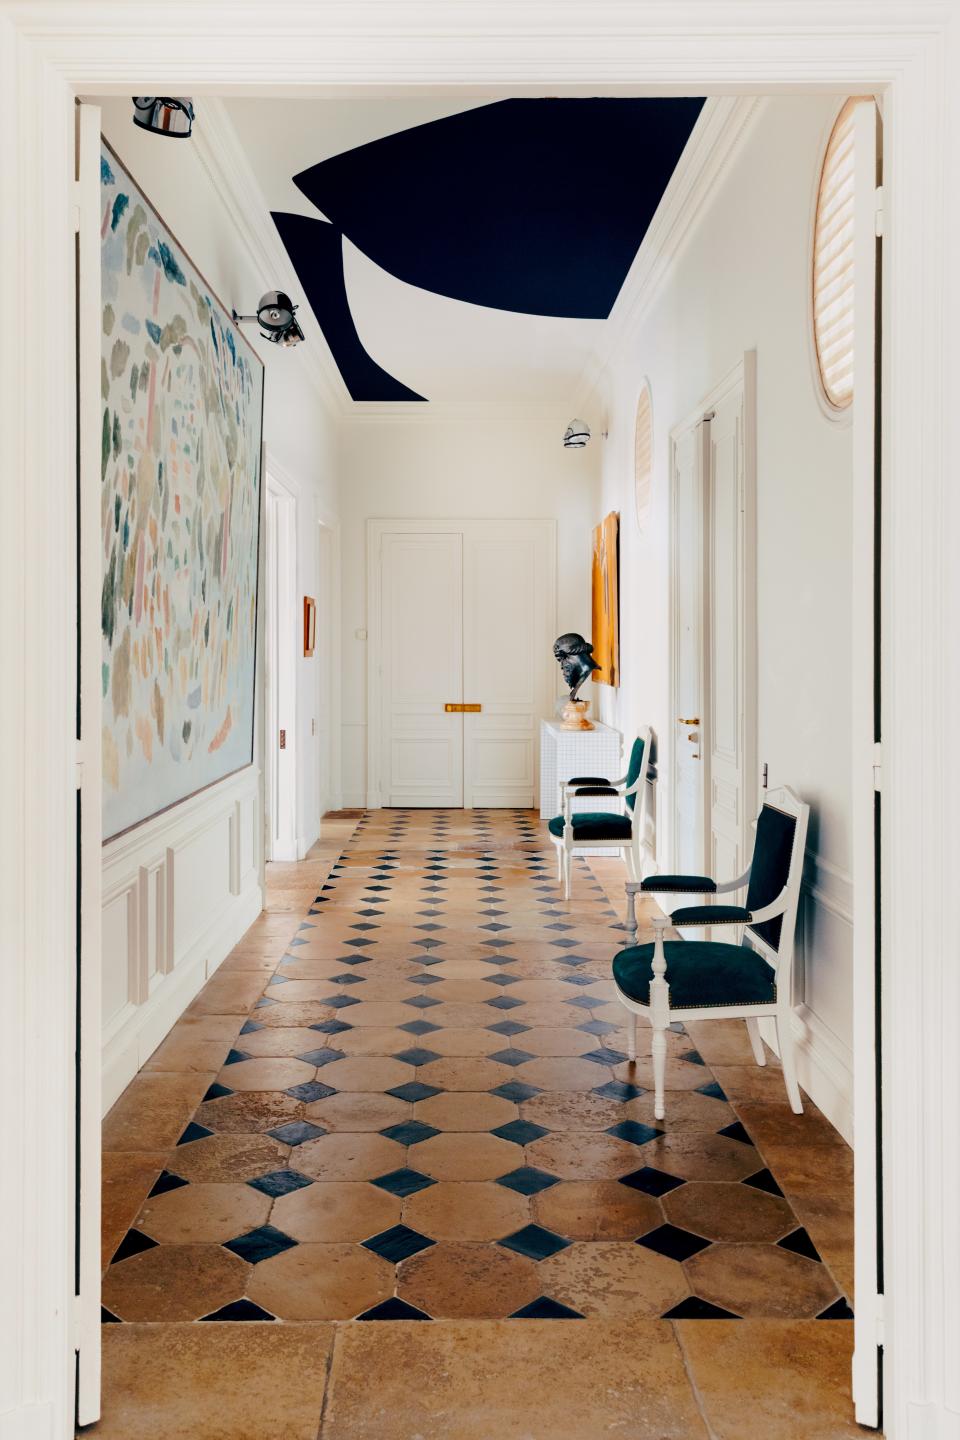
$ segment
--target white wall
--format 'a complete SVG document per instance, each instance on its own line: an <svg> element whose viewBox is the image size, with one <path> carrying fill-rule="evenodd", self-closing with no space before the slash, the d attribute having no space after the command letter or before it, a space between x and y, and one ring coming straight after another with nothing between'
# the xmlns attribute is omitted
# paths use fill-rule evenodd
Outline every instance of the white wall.
<svg viewBox="0 0 960 1440"><path fill-rule="evenodd" d="M481 407L474 413L405 416L397 420L359 421L344 427L342 446L343 698L342 706L344 804L363 805L366 797L366 643L355 632L366 629L366 519L371 518L551 518L557 521L557 633L574 629L589 634L591 529L595 522L599 437L584 450L564 450L561 437L573 413L570 408L533 405L521 409ZM558 670L558 694L563 690Z"/></svg>
<svg viewBox="0 0 960 1440"><path fill-rule="evenodd" d="M261 778L256 764L104 848L104 1105L108 1107L261 909L260 866L263 838ZM251 313L262 293L277 281L258 272L246 243L220 199L198 144L166 141L133 127L129 99L102 99L103 133L225 307ZM268 465L297 492L297 615L303 594L320 595L318 521L337 525L337 432L307 376L301 352L264 343L253 331L250 338L266 365L264 431ZM318 707L320 659L304 659L297 639L297 836L303 853L318 836L320 812L318 744L310 729ZM258 685L263 677L262 658L258 665Z"/></svg>
<svg viewBox="0 0 960 1440"><path fill-rule="evenodd" d="M790 784L810 804L809 879L802 908L797 1002L809 1029L802 1048L801 1082L847 1136L851 1130L850 658L851 436L849 421L829 418L817 395L809 330L810 235L819 163L838 102L804 97L764 101L740 147L654 303L608 372L605 397L610 435L603 453L602 511L621 511L621 690L601 688L604 717L627 731L649 721L659 736L664 758L675 720L669 709L668 477L670 428L686 417L750 348L757 350L758 672L758 760L769 764L769 785ZM651 384L654 431L653 512L642 538L637 528L632 491L633 420L643 375ZM670 807L663 787L661 858L670 863Z"/></svg>

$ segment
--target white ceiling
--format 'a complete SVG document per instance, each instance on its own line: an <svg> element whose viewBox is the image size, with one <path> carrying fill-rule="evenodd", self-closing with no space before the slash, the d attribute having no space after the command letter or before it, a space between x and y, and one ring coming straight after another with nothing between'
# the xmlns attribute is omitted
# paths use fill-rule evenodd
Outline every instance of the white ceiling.
<svg viewBox="0 0 960 1440"><path fill-rule="evenodd" d="M344 269L349 307L366 352L385 370L428 400L446 402L516 402L572 401L588 361L610 321L557 318L513 313L453 300L399 281L345 240ZM269 209L319 218L318 212L295 185L291 177L326 158L395 132L489 103L486 99L446 101L436 98L407 99L228 99L222 104ZM316 322L304 303L308 343L322 343Z"/></svg>

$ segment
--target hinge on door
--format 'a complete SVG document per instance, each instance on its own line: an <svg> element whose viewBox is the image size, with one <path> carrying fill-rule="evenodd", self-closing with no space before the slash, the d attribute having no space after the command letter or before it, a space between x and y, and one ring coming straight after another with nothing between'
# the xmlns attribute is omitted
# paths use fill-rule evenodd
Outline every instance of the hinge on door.
<svg viewBox="0 0 960 1440"><path fill-rule="evenodd" d="M875 742L873 749L873 765L874 787L875 791L880 792L882 787L881 783L882 775L882 748L880 742Z"/></svg>
<svg viewBox="0 0 960 1440"><path fill-rule="evenodd" d="M874 1296L875 1331L877 1348L883 1348L885 1344L885 1297L881 1292Z"/></svg>
<svg viewBox="0 0 960 1440"><path fill-rule="evenodd" d="M882 185L876 188L875 193L875 234L878 238L883 236L884 232L884 190Z"/></svg>
<svg viewBox="0 0 960 1440"><path fill-rule="evenodd" d="M283 751L286 747L286 729L281 728L279 732L279 748Z"/></svg>
<svg viewBox="0 0 960 1440"><path fill-rule="evenodd" d="M79 181L73 181L72 186L71 207L73 222L73 228L75 233L79 233L80 229L81 215L81 187Z"/></svg>
<svg viewBox="0 0 960 1440"><path fill-rule="evenodd" d="M81 791L83 783L84 764L82 747L79 743L76 745L75 760L75 788Z"/></svg>

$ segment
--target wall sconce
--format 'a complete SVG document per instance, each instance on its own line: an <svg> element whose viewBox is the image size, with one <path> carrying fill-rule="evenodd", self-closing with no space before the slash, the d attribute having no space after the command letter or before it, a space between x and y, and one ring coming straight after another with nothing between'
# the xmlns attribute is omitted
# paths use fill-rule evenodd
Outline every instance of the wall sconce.
<svg viewBox="0 0 960 1440"><path fill-rule="evenodd" d="M190 97L133 97L134 114L133 119L135 125L152 133L173 138L190 138L195 113Z"/></svg>
<svg viewBox="0 0 960 1440"><path fill-rule="evenodd" d="M563 439L563 448L584 448L588 443L591 437L591 432L587 423L579 419L573 419L567 427Z"/></svg>
<svg viewBox="0 0 960 1440"><path fill-rule="evenodd" d="M262 296L255 315L242 315L233 310L232 317L235 323L256 323L260 325L262 338L287 347L302 343L305 337L295 317L297 307L283 291L269 291Z"/></svg>

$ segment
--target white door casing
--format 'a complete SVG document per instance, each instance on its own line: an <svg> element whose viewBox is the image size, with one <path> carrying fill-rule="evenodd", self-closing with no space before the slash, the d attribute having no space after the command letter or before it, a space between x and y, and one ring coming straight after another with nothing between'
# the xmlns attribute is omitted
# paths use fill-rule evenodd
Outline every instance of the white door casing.
<svg viewBox="0 0 960 1440"><path fill-rule="evenodd" d="M460 533L384 533L379 549L381 671L383 803L389 806L461 806L463 802L463 714L444 711L445 704L462 702L463 668L462 600L463 590L463 547Z"/></svg>
<svg viewBox="0 0 960 1440"><path fill-rule="evenodd" d="M287 862L298 860L296 769L296 690L297 646L301 623L298 613L296 524L297 500L270 472L266 482L266 626L265 667L267 692L265 750L267 766L265 795L267 818L268 859Z"/></svg>
<svg viewBox="0 0 960 1440"><path fill-rule="evenodd" d="M879 564L875 528L877 462L876 401L880 338L875 327L879 222L878 123L873 100L866 100L854 110L854 248L853 507L851 711L851 839L853 894L853 945L854 1151L854 1260L856 1296L852 1377L856 1419L863 1426L880 1424L880 1349L884 1341L878 1258L882 1245L878 1206L879 1164L877 1110L877 979L879 966L877 912L876 862L879 849L878 762L879 723L875 695L876 625L880 622L875 610L875 567Z"/></svg>
<svg viewBox="0 0 960 1440"><path fill-rule="evenodd" d="M751 351L705 402L709 418L705 505L707 520L707 611L703 745L707 755L709 838L707 848L708 873L719 880L728 880L744 872L751 849L750 826L757 813L756 719L757 709L754 509L751 435L754 431L755 353Z"/></svg>
<svg viewBox="0 0 960 1440"><path fill-rule="evenodd" d="M699 412L671 432L670 599L671 651L671 777L672 809L671 840L673 873L703 873L705 861L706 814L709 756L702 742L706 680L704 665L706 623L704 494L709 425Z"/></svg>

